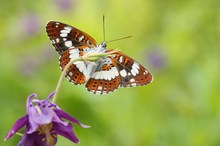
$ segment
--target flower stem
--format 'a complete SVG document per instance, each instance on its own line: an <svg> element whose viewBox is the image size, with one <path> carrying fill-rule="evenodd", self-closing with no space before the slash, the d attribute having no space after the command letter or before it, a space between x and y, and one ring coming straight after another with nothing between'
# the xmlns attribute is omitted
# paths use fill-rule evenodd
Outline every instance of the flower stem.
<svg viewBox="0 0 220 146"><path fill-rule="evenodd" d="M22 137L24 135L21 133L16 132L15 134Z"/></svg>
<svg viewBox="0 0 220 146"><path fill-rule="evenodd" d="M71 65L75 62L78 61L87 61L94 62L101 58L108 56L117 52L117 50L111 50L106 53L101 53L97 52L99 53L96 52L88 53L81 57L73 59L65 66L61 74L56 87L55 92L55 93L52 99L52 103L55 103L56 101L56 99L58 95L58 93L60 89L63 78L64 77L66 72L70 66Z"/></svg>
<svg viewBox="0 0 220 146"><path fill-rule="evenodd" d="M63 78L64 77L67 70L70 66L71 65L76 61L79 61L83 59L81 58L78 58L71 60L65 67L62 72L58 81L55 91L55 93L52 99L52 103L55 103L60 89Z"/></svg>

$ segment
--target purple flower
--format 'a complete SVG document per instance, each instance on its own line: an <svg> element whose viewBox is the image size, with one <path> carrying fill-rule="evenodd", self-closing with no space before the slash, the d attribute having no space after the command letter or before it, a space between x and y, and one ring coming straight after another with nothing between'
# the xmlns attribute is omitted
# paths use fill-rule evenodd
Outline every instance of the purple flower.
<svg viewBox="0 0 220 146"><path fill-rule="evenodd" d="M25 132L22 137L21 141L18 144L18 146L53 146L56 144L57 140L57 134L65 137L75 143L78 143L79 141L73 131L73 125L67 121L63 121L63 119L65 119L75 123L79 125L84 128L88 128L90 127L82 124L76 119L71 116L67 113L62 110L55 104L50 102L51 97L53 96L55 92L53 92L48 96L46 100L38 100L36 94L32 94L28 97L26 105L27 113L27 114L17 120L11 129L7 134L5 138L5 140L9 139L12 136L19 130L23 127L26 126L26 128Z"/></svg>

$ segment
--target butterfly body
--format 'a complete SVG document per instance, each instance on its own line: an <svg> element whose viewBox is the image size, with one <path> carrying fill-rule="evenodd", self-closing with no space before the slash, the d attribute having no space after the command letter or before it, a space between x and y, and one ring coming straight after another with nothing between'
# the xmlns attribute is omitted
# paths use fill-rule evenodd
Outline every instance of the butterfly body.
<svg viewBox="0 0 220 146"><path fill-rule="evenodd" d="M114 51L116 52L108 56L103 57L94 62L86 61L75 61L67 70L65 75L68 80L74 84L78 85L86 83L87 90L93 93L98 94L106 94L112 92L120 87L129 87L140 86L145 85L153 81L153 76L145 68L130 57L126 55L119 51ZM49 21L46 28L49 37L52 43L56 50L60 55L60 59L59 59L61 70L63 70L68 63L73 59L86 56L86 55L98 53L105 53L111 51L106 49L106 41L98 45L92 37L76 28L60 22L53 21Z"/></svg>

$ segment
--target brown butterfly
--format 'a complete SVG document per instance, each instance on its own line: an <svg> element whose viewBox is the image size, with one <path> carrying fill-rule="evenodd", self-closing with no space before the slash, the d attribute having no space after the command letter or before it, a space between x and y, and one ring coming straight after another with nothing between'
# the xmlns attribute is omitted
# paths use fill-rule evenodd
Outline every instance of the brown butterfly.
<svg viewBox="0 0 220 146"><path fill-rule="evenodd" d="M114 91L120 87L127 87L142 86L148 84L152 82L153 78L152 74L141 65L133 59L119 51L117 51L109 56L98 59L95 63L91 63L86 61L76 61L70 66L66 72L65 77L71 82L77 85L86 83L86 88L91 92L97 94L106 94ZM90 36L84 32L76 28L66 24L59 22L53 21L49 21L46 26L46 30L51 41L56 50L60 55L60 66L62 71L71 60L76 58L81 57L87 53L96 51L103 53L108 52L112 50L106 50L106 42L99 44Z"/></svg>

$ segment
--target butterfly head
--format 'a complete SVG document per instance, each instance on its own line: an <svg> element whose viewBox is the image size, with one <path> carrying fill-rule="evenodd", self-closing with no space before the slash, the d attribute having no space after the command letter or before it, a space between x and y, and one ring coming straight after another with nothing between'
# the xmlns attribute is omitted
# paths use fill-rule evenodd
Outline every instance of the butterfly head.
<svg viewBox="0 0 220 146"><path fill-rule="evenodd" d="M105 53L106 51L106 49L107 45L105 41L103 42L96 47L95 50L100 53Z"/></svg>
<svg viewBox="0 0 220 146"><path fill-rule="evenodd" d="M99 45L102 46L104 48L108 47L107 46L107 45L106 41L104 41Z"/></svg>

